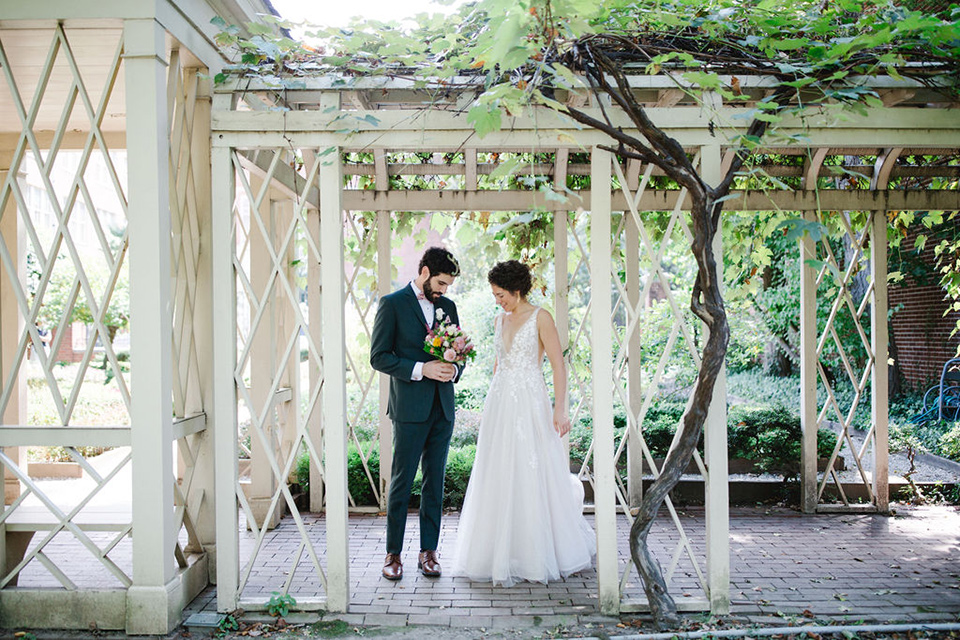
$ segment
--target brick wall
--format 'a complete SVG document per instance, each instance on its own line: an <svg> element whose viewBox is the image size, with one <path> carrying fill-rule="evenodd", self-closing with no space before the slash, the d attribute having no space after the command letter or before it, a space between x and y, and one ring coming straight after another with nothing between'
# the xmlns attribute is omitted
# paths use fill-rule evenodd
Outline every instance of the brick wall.
<svg viewBox="0 0 960 640"><path fill-rule="evenodd" d="M936 284L936 273L931 273L926 282L909 277L897 284L891 284L888 291L890 308L894 309L899 305L904 305L892 315L891 327L898 351L899 365L908 388L926 388L939 380L943 365L948 360L956 356L957 347L960 342L960 335L950 336L960 316L957 312L943 315L948 306L944 289ZM935 258L933 249L936 244L931 237L919 257L922 261L933 269ZM902 242L900 252L908 252L913 248L919 229L913 229ZM960 221L953 221L953 227L960 227ZM891 270L900 267L891 263Z"/></svg>

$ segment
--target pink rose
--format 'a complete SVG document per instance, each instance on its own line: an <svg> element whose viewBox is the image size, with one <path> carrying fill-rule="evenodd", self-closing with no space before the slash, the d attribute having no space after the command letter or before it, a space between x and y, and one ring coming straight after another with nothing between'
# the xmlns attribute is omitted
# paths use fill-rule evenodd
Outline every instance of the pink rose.
<svg viewBox="0 0 960 640"><path fill-rule="evenodd" d="M464 352L466 345L466 339L462 336L458 336L454 341L454 348L459 352Z"/></svg>
<svg viewBox="0 0 960 640"><path fill-rule="evenodd" d="M457 354L454 349L450 348L443 352L443 359L449 362L453 362L456 358Z"/></svg>

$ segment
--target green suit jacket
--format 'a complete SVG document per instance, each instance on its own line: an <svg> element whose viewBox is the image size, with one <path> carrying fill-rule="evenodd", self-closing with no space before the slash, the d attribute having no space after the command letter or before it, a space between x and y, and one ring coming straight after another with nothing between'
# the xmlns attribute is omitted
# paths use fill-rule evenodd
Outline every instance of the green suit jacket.
<svg viewBox="0 0 960 640"><path fill-rule="evenodd" d="M407 286L381 298L376 315L371 339L370 362L374 369L390 376L390 382L387 415L397 422L422 422L428 419L435 396L439 395L445 417L452 422L454 418L454 383L458 380L463 369L458 365L458 372L454 381L443 383L427 378L417 381L410 380L416 362L425 362L435 359L422 348L428 330L421 307L411 286ZM435 302L435 309L442 309L453 323L459 324L456 306L450 298L442 297Z"/></svg>

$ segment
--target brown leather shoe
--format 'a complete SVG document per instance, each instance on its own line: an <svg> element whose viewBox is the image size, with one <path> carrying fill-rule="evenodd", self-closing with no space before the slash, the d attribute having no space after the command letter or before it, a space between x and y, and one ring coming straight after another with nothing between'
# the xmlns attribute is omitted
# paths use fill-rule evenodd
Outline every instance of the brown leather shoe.
<svg viewBox="0 0 960 640"><path fill-rule="evenodd" d="M385 563L382 570L383 577L389 580L395 581L401 579L403 574L402 562L399 554L392 553L388 553L385 559Z"/></svg>
<svg viewBox="0 0 960 640"><path fill-rule="evenodd" d="M427 550L420 552L418 559L418 567L423 575L429 577L438 577L442 574L436 550Z"/></svg>

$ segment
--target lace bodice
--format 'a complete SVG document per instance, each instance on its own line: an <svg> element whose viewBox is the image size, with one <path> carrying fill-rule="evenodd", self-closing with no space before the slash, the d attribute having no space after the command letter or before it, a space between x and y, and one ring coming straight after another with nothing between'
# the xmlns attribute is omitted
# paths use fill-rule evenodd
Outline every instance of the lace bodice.
<svg viewBox="0 0 960 640"><path fill-rule="evenodd" d="M537 373L536 378L542 379L542 356L540 352L536 319L540 310L538 306L516 331L510 345L505 345L503 334L504 320L502 316L497 319L495 335L495 343L498 366L497 371L510 372Z"/></svg>

